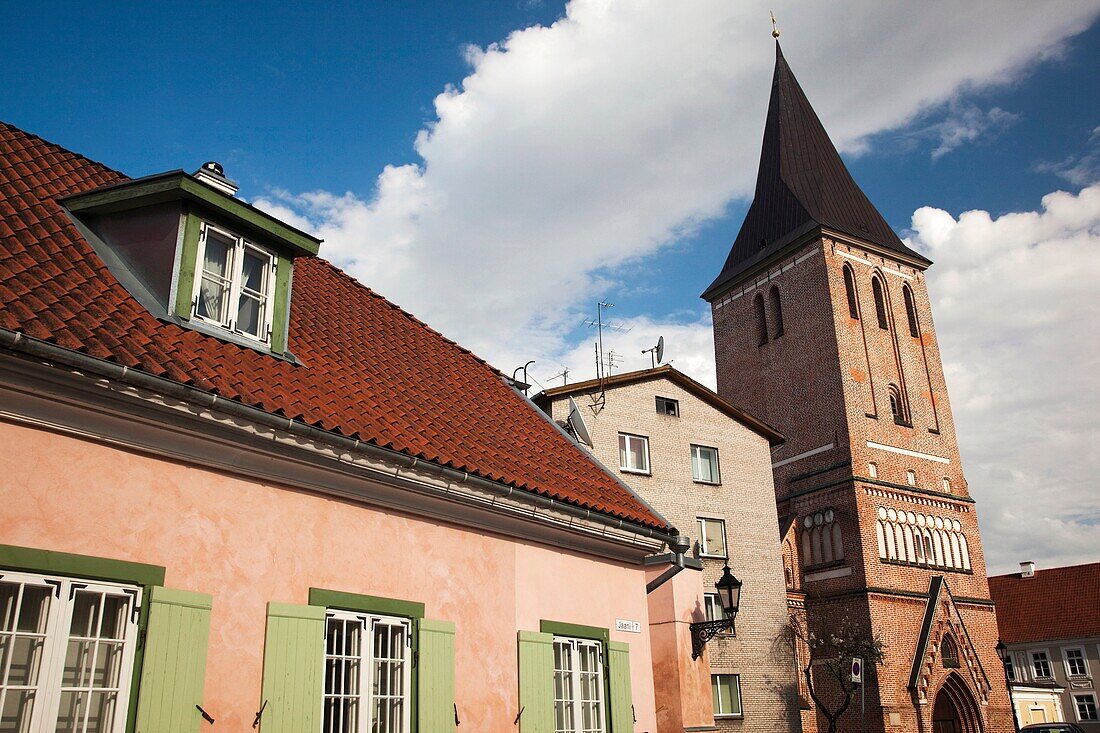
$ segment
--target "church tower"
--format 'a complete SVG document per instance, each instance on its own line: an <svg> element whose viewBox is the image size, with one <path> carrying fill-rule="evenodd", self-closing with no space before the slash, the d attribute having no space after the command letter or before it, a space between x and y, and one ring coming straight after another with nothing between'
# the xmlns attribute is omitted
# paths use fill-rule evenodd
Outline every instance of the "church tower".
<svg viewBox="0 0 1100 733"><path fill-rule="evenodd" d="M902 242L852 178L786 62L778 44L754 199L719 276L703 295L712 307L719 394L780 430L788 439L772 452L791 612L804 615L811 631L843 617L886 642L885 661L867 672L866 731L979 733L1011 731L1012 721L1002 666L996 654L997 633L975 510L963 473L925 279L931 261ZM839 730L859 730L858 698L841 717ZM804 731L825 730L825 719L811 709L803 713Z"/></svg>

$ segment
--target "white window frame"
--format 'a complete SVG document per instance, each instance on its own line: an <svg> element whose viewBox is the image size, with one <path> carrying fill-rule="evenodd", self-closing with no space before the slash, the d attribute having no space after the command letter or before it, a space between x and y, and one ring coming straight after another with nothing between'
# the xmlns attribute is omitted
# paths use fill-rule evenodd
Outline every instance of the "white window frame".
<svg viewBox="0 0 1100 733"><path fill-rule="evenodd" d="M372 730L375 697L374 692L374 671L376 660L374 656L374 632L377 625L404 627L405 639L402 676L403 702L399 733L408 733L411 729L411 708L412 704L411 671L413 665L412 650L412 625L410 619L391 616L326 608L325 629L325 649L322 661L322 677L321 682L322 712L318 728L324 733L367 733ZM351 695L329 693L326 681L330 678L329 661L337 657L357 663L359 667L359 691ZM329 655L328 639L330 619L357 624L359 629L359 656ZM330 700L350 696L357 697L358 725L353 728L345 728L341 721L330 720L326 727L325 714Z"/></svg>
<svg viewBox="0 0 1100 733"><path fill-rule="evenodd" d="M727 712L716 709L713 712L715 718L730 719L739 718L743 718L744 704L742 696L739 673L712 673L712 696L715 677L719 679L719 684L721 684L720 678L724 677L728 677L732 678L736 688L738 704L740 708L738 712Z"/></svg>
<svg viewBox="0 0 1100 733"><path fill-rule="evenodd" d="M721 518L699 516L697 519L697 528L699 532L699 538L700 556L710 558L728 559L728 540L726 534L726 529L725 520ZM713 554L706 552L706 544L705 523L718 523L721 528L723 550L723 554Z"/></svg>
<svg viewBox="0 0 1100 733"><path fill-rule="evenodd" d="M557 663L557 653L554 658L555 693L554 702L554 733L605 733L607 729L608 711L605 690L605 662L602 642L595 640L554 635L554 648L556 653L559 649L569 652L570 662L568 669L559 669ZM596 700L585 700L581 698L582 684L582 674L593 674L592 672L582 673L580 668L581 650L595 649L596 669ZM583 724L583 707L585 703L596 703L598 712L596 718L597 728L585 728ZM559 674L569 676L571 697L557 698L557 678ZM572 713L572 725L567 727L558 727L557 710L559 705L568 706ZM562 690L566 691L566 685L562 684Z"/></svg>
<svg viewBox="0 0 1100 733"><path fill-rule="evenodd" d="M1052 658L1048 649L1029 649L1028 653L1029 667L1032 679L1036 681L1045 681L1054 679L1054 667ZM1045 657L1049 673L1048 675L1042 675L1038 674L1035 664L1036 660L1035 655L1041 652Z"/></svg>
<svg viewBox="0 0 1100 733"><path fill-rule="evenodd" d="M1018 651L1014 653L1014 663L1013 668L1016 674L1014 682L1027 682L1031 675L1031 670L1029 662L1029 655L1023 652Z"/></svg>
<svg viewBox="0 0 1100 733"><path fill-rule="evenodd" d="M1071 694L1076 721L1090 723L1100 721L1100 706L1097 702L1097 695L1093 692L1081 692L1073 691ZM1078 706L1078 698L1087 698L1091 698L1094 710L1097 710L1097 718L1083 719L1080 714L1080 710Z"/></svg>
<svg viewBox="0 0 1100 733"><path fill-rule="evenodd" d="M195 264L191 312L194 319L220 328L254 341L266 344L270 343L272 330L278 257L272 252L241 236L202 220ZM208 234L211 230L236 243L230 253L227 264L229 287L227 293L226 320L222 321L199 315L198 309L203 273L203 265ZM236 322L242 288L244 255L247 251L267 260L263 273L262 314L259 336L239 329Z"/></svg>
<svg viewBox="0 0 1100 733"><path fill-rule="evenodd" d="M649 475L651 471L650 462L649 441L648 437L629 433L620 432L618 435L619 441L620 469L624 472ZM644 448L642 452L644 460L644 467L638 467L624 464L629 464L632 453L630 449L631 440L641 440Z"/></svg>
<svg viewBox="0 0 1100 733"><path fill-rule="evenodd" d="M1064 667L1067 679L1078 680L1088 678L1090 675L1089 665L1085 648L1081 646L1075 647L1063 647L1061 651L1063 659ZM1069 656L1069 651L1078 651L1081 655L1081 660L1084 670L1082 673L1075 674L1071 672Z"/></svg>
<svg viewBox="0 0 1100 733"><path fill-rule="evenodd" d="M724 607L721 602L721 598L718 593L708 592L704 592L704 614L706 621L712 621L725 620L726 616Z"/></svg>
<svg viewBox="0 0 1100 733"><path fill-rule="evenodd" d="M122 647L118 670L118 682L115 688L95 687L91 685L76 686L77 691L114 691L116 701L109 733L124 733L128 719L134 657L138 634L138 619L141 611L142 587L98 581L87 581L77 578L2 570L0 579L25 586L47 587L52 594L45 620L44 632L13 632L22 636L33 635L42 639L37 684L17 686L22 690L36 690L28 731L55 730L64 691L74 688L62 684L69 642L73 638L89 641L104 638L97 635L93 637L71 637L72 614L77 592L129 597L129 613L123 623L123 632L120 640ZM0 671L0 707L10 687L3 685L9 679L12 654ZM100 644L93 644L90 668L94 670ZM0 630L5 627L5 608L0 608ZM91 706L86 707L85 720L79 730L86 729ZM97 616L98 629L102 629L102 611ZM4 637L12 632L3 632Z"/></svg>
<svg viewBox="0 0 1100 733"><path fill-rule="evenodd" d="M691 444L690 447L693 481L709 485L721 485L721 474L719 458L719 450L715 447L707 446L699 444ZM709 451L713 453L714 461L713 460L715 480L706 480L696 475L696 471L697 459L701 462L701 458L697 458L697 451L700 455L704 451Z"/></svg>

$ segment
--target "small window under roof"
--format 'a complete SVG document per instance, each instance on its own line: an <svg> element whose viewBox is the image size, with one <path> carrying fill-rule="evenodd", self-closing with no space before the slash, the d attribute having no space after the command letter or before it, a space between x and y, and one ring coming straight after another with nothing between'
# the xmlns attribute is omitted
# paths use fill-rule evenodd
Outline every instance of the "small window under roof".
<svg viewBox="0 0 1100 733"><path fill-rule="evenodd" d="M656 396L656 412L662 415L679 416L679 408L678 401L674 399L665 397Z"/></svg>

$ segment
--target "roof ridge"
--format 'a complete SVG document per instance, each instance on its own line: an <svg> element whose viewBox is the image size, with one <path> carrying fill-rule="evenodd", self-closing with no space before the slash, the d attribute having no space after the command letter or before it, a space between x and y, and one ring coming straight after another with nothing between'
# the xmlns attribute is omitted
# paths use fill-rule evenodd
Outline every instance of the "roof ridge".
<svg viewBox="0 0 1100 733"><path fill-rule="evenodd" d="M46 139L39 135L32 133L4 120L0 120L0 126L30 140L35 140L60 152L70 155L118 176L125 180L131 180L130 176L100 161L95 160L55 142Z"/></svg>

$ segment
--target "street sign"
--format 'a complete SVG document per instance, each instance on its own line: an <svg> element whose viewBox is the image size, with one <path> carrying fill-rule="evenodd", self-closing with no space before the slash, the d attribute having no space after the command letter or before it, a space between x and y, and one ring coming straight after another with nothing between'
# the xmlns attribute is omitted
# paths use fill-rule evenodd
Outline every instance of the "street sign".
<svg viewBox="0 0 1100 733"><path fill-rule="evenodd" d="M616 631L635 633L641 633L641 624L637 621L621 619L616 619Z"/></svg>
<svg viewBox="0 0 1100 733"><path fill-rule="evenodd" d="M851 681L854 683L858 683L862 684L863 662L862 658L857 657L853 657L851 665Z"/></svg>

